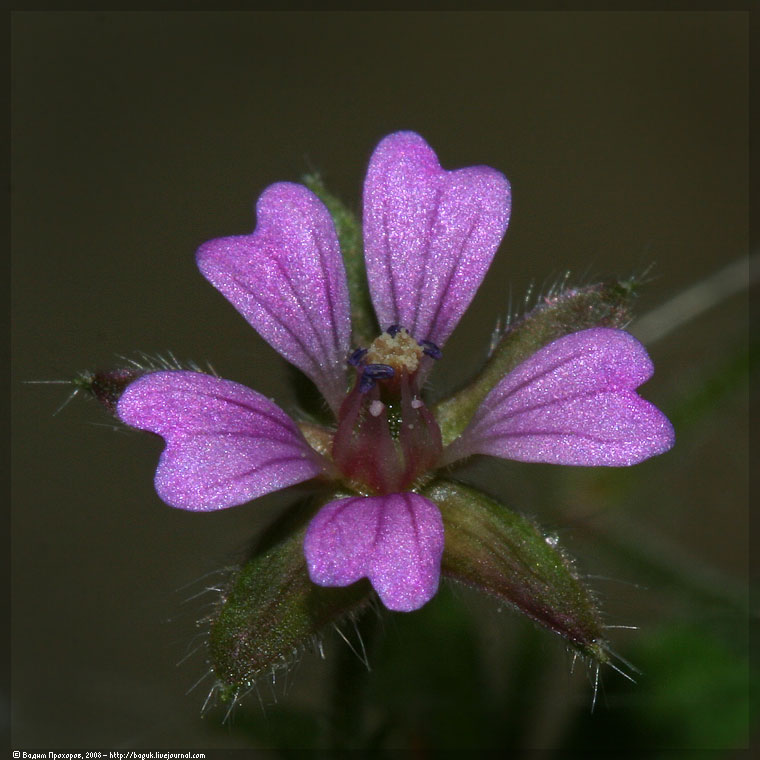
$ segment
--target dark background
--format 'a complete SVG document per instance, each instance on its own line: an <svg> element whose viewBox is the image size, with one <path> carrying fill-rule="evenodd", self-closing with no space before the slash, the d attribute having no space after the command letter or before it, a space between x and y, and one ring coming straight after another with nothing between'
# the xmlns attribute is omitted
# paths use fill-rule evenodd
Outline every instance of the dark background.
<svg viewBox="0 0 760 760"><path fill-rule="evenodd" d="M207 670L202 649L183 663L210 595L186 601L216 580L205 574L230 564L293 497L283 493L222 513L190 514L164 506L151 488L159 443L115 427L96 405L78 398L54 415L70 388L23 381L68 379L80 370L114 366L117 354L172 351L180 360L210 361L219 373L292 405L285 364L197 273L192 254L208 238L251 231L255 199L268 184L320 169L332 190L358 209L368 156L381 137L400 128L417 130L431 143L446 169L485 163L507 174L514 190L511 227L484 285L453 338L434 380L438 391L453 388L478 366L497 316L519 306L531 283L543 291L570 269L574 282L649 272L638 310L644 314L748 252L747 13L143 13L43 13L13 15L13 359L14 441L12 723L14 749L294 746L309 743L288 712L296 709L325 722L331 673L342 655L334 637L327 636L327 660L306 654L278 707L260 708L256 698L223 727L220 712L199 716L211 679L185 693ZM658 372L642 391L675 421L679 440L673 452L631 470L611 472L498 463L476 465L470 477L558 534L593 581L612 624L639 625L641 630L610 630L613 646L645 669L636 686L607 669L597 711L590 717L591 687L581 666L571 675L563 643L469 593L446 591L418 615L392 615L374 655L368 723L386 724L385 746L411 746L420 734L393 717L394 704L418 705L424 745L437 746L436 724L423 705L447 695L438 712L448 721L447 746L479 738L485 746L739 747L746 741L747 416L743 358L746 345L746 296L723 301L649 346ZM490 731L509 709L522 718L510 740ZM476 657L486 675L474 696L468 657ZM443 649L437 664L431 658L427 629ZM476 650L459 651L453 628ZM284 715L280 738L269 730Z"/></svg>

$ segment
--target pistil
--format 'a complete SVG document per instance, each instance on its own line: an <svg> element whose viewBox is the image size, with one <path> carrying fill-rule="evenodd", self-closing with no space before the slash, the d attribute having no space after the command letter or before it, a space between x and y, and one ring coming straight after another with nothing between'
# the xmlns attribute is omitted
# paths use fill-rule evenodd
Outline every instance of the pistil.
<svg viewBox="0 0 760 760"><path fill-rule="evenodd" d="M357 369L356 384L343 403L339 415L338 428L333 443L333 459L350 485L361 492L385 494L414 488L423 473L433 468L441 453L441 434L435 419L420 397L418 382L418 371L425 356L440 358L440 348L427 341L416 341L405 328L395 325L375 339L368 349L356 349L348 358L348 363Z"/></svg>

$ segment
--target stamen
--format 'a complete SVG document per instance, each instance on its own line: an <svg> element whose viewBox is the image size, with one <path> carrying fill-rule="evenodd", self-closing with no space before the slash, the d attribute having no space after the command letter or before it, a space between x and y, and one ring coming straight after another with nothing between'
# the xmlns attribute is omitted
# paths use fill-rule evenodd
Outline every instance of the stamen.
<svg viewBox="0 0 760 760"><path fill-rule="evenodd" d="M363 367L362 373L359 386L361 392L366 392L374 387L376 381L382 379L387 379L394 376L394 369L389 365L379 364L369 364Z"/></svg>
<svg viewBox="0 0 760 760"><path fill-rule="evenodd" d="M423 347L423 353L435 360L439 360L442 356L442 351L436 344L431 341L427 340L421 340L417 342Z"/></svg>
<svg viewBox="0 0 760 760"><path fill-rule="evenodd" d="M347 363L357 368L369 350L365 348L357 348L347 357Z"/></svg>
<svg viewBox="0 0 760 760"><path fill-rule="evenodd" d="M386 379L392 377L394 374L394 370L392 366L378 363L373 364L369 364L364 367L364 373L370 376L374 379Z"/></svg>
<svg viewBox="0 0 760 760"><path fill-rule="evenodd" d="M375 385L375 379L370 376L363 373L360 379L359 384L359 389L361 393L365 393L372 389Z"/></svg>

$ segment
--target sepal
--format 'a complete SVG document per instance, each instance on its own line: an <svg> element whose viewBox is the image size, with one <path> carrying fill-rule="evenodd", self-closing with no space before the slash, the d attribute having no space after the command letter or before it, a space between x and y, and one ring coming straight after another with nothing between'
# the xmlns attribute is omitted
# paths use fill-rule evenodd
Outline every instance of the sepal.
<svg viewBox="0 0 760 760"><path fill-rule="evenodd" d="M582 655L603 663L609 660L599 612L592 594L582 583L573 565L552 537L548 537L529 519L516 513L473 488L449 481L438 481L421 492L440 508L446 535L441 570L443 576L488 593L509 604L542 626L557 634Z"/></svg>
<svg viewBox="0 0 760 760"><path fill-rule="evenodd" d="M328 191L321 176L317 172L302 176L303 183L324 203L332 218L339 241L347 278L351 309L351 319L353 334L353 342L355 346L369 345L379 331L368 287L362 239L361 225L357 216L338 198Z"/></svg>
<svg viewBox="0 0 760 760"><path fill-rule="evenodd" d="M373 597L371 586L364 580L344 588L326 588L318 586L310 580L303 552L304 536L309 520L316 510L305 505L294 515L289 515L265 535L248 561L235 572L224 595L222 604L212 616L209 643L211 664L218 682L217 686L222 699L233 699L252 686L259 677L291 664L304 649L313 645L329 627L353 616L365 608ZM317 508L338 495L334 493L329 499L321 500Z"/></svg>
<svg viewBox="0 0 760 760"><path fill-rule="evenodd" d="M95 371L84 371L78 374L72 382L73 385L101 403L109 413L116 417L116 407L121 396L127 387L127 386L151 370L132 367L109 370Z"/></svg>

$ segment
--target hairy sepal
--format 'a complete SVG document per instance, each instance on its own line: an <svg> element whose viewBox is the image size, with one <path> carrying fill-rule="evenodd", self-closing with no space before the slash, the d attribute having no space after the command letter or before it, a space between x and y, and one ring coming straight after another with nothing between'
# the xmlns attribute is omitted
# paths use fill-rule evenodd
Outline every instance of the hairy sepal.
<svg viewBox="0 0 760 760"><path fill-rule="evenodd" d="M445 531L445 544L441 570L443 576L488 593L509 604L542 626L559 635L580 654L602 663L609 660L599 613L592 595L581 582L571 562L552 539L548 539L532 521L500 504L473 488L449 481L439 481L423 491L424 495L438 505L442 513Z"/></svg>
<svg viewBox="0 0 760 760"><path fill-rule="evenodd" d="M250 559L233 574L221 605L212 617L209 644L211 664L217 679L217 688L222 700L236 699L242 692L253 686L257 678L289 666L304 649L312 646L329 627L355 615L365 608L373 597L372 586L365 580L344 588L323 588L310 581L304 557L303 540L310 517L331 498L322 500L316 505L304 505L278 524L263 537Z"/></svg>
<svg viewBox="0 0 760 760"><path fill-rule="evenodd" d="M357 346L369 345L378 332L378 327L368 287L364 257L361 225L357 216L344 205L342 201L328 191L319 173L311 173L302 178L304 183L325 205L333 220L340 245L347 277L351 309L351 317L353 333L353 343Z"/></svg>
<svg viewBox="0 0 760 760"><path fill-rule="evenodd" d="M180 362L170 352L167 357L159 354L155 355L139 352L137 359L124 358L126 364L105 370L89 371L82 371L70 382L73 386L101 403L109 413L118 419L116 408L121 395L132 382L149 373L161 371L186 370L214 375L213 370L207 372L194 362Z"/></svg>
<svg viewBox="0 0 760 760"><path fill-rule="evenodd" d="M129 385L147 372L139 368L129 367L111 370L91 372L87 371L82 372L72 381L73 385L101 403L110 414L118 419L116 412L118 401L125 389Z"/></svg>
<svg viewBox="0 0 760 760"><path fill-rule="evenodd" d="M443 444L447 445L461 434L485 397L505 375L544 346L565 335L594 327L624 328L632 319L632 304L635 297L635 281L613 281L576 288L566 288L558 293L545 296L534 308L507 328L497 340L483 369L469 385L436 405L433 410L442 432Z"/></svg>

